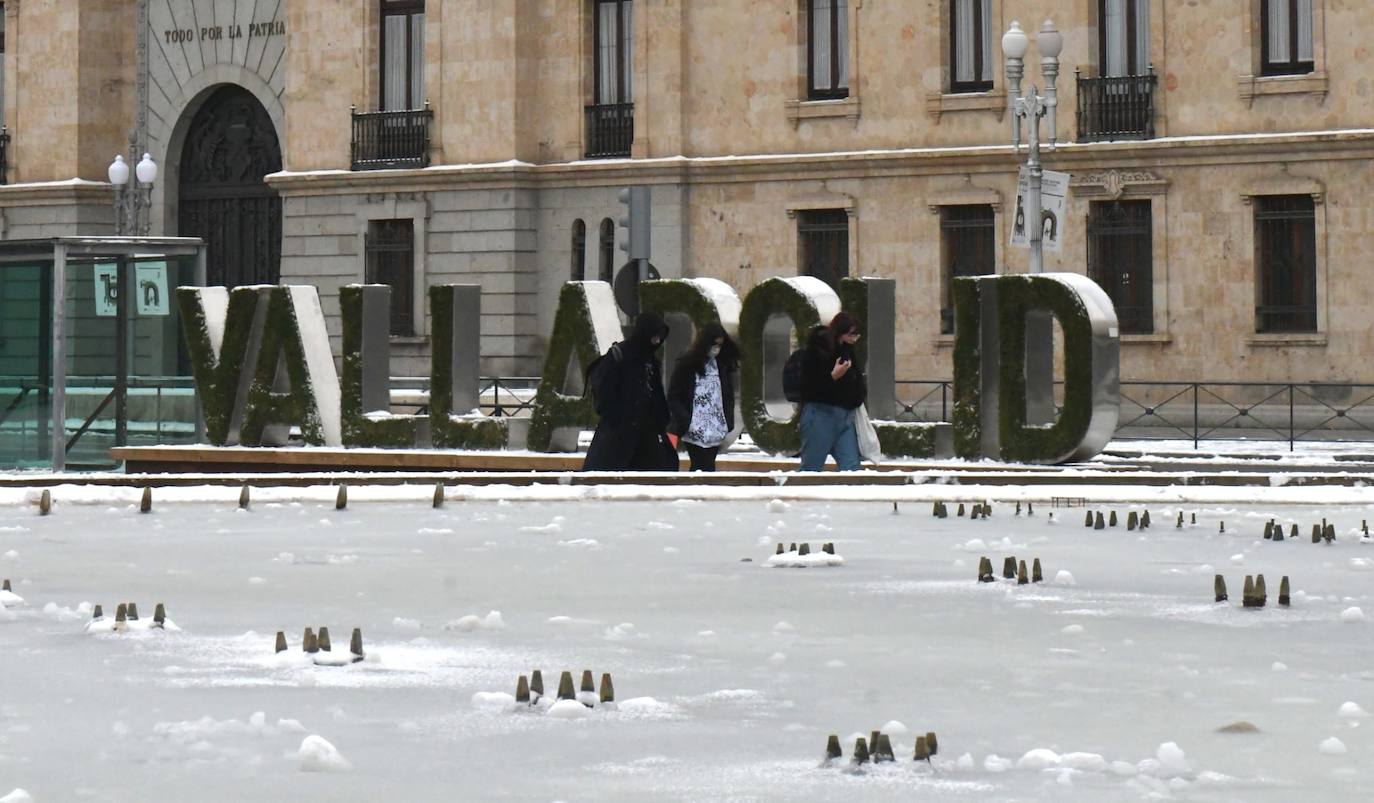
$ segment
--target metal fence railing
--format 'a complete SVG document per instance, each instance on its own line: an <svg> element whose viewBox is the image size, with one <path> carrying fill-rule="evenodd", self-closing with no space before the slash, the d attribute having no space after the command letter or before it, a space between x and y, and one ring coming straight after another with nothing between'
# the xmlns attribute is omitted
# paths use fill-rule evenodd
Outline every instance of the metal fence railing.
<svg viewBox="0 0 1374 803"><path fill-rule="evenodd" d="M1374 384L1347 383L1124 381L1120 385L1120 415L1114 438L1142 440L1187 440L1197 449L1203 441L1260 440L1287 442L1291 451L1300 442L1331 441L1374 441ZM897 385L897 418L909 421L950 421L952 396L952 380L898 380Z"/></svg>

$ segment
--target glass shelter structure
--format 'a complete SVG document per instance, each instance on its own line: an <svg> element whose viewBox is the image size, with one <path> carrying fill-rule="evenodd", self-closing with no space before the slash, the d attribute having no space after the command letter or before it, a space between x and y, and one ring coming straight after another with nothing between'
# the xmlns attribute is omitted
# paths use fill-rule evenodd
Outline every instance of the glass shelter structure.
<svg viewBox="0 0 1374 803"><path fill-rule="evenodd" d="M0 241L0 469L47 468L54 470L115 468L109 452L112 445L194 443L197 434L198 408L174 294L179 285L205 285L206 249L200 238L63 236L45 239Z"/></svg>

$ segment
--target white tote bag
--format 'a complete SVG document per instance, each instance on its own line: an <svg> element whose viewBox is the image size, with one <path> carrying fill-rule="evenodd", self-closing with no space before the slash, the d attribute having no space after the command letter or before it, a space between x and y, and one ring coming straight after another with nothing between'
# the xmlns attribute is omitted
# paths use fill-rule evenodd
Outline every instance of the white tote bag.
<svg viewBox="0 0 1374 803"><path fill-rule="evenodd" d="M854 422L859 451L862 458L876 465L880 463L883 457L877 433L866 411L866 406L862 405L854 410Z"/></svg>

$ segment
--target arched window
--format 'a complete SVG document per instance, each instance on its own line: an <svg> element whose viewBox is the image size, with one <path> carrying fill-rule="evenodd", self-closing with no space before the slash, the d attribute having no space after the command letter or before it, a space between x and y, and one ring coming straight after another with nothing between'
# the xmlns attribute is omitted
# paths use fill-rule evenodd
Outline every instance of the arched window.
<svg viewBox="0 0 1374 803"><path fill-rule="evenodd" d="M571 228L571 254L570 281L583 281L585 277L585 262L586 228L583 219L575 219Z"/></svg>
<svg viewBox="0 0 1374 803"><path fill-rule="evenodd" d="M612 219L604 218L600 225L599 248L599 280L612 283L614 278L615 246L615 225Z"/></svg>

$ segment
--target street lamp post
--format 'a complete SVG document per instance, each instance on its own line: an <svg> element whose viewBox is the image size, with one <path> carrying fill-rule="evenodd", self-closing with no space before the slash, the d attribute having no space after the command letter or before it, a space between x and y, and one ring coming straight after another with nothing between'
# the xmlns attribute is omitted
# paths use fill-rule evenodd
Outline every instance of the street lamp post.
<svg viewBox="0 0 1374 803"><path fill-rule="evenodd" d="M1059 71L1059 55L1062 50L1062 35L1056 30L1052 21L1047 19L1043 23L1036 42L1041 58L1041 73L1047 84L1045 96L1040 95L1033 83L1023 95L1020 84L1024 73L1024 59L1029 47L1029 40L1017 21L1013 21L1002 39L1014 149L1020 153L1023 118L1027 123L1027 152L1028 184L1025 211L1028 241L1030 248L1030 273L1043 273L1042 208L1042 191L1043 169L1040 157L1040 120L1045 117L1047 124L1047 138L1051 149L1056 145L1057 78Z"/></svg>
<svg viewBox="0 0 1374 803"><path fill-rule="evenodd" d="M1014 149L1019 155L1022 139L1022 120L1026 122L1027 166L1027 188L1023 213L1030 254L1029 273L1043 273L1043 203L1042 194L1043 168L1040 157L1040 120L1045 117L1047 124L1047 139L1051 149L1056 145L1057 79L1063 38L1048 18L1041 26L1036 42L1041 58L1041 73L1047 85L1043 97L1033 83L1023 95L1021 87L1025 58L1030 42L1017 21L1013 21L1002 39ZM1046 311L1032 311L1026 315L1026 420L1029 425L1051 424L1055 418L1053 387L1054 354L1052 317Z"/></svg>
<svg viewBox="0 0 1374 803"><path fill-rule="evenodd" d="M114 187L114 218L115 234L120 235L148 236L151 222L143 213L145 209L150 209L152 188L158 173L158 167L146 151L133 169L134 183L130 183L130 167L123 155L116 155L108 170L109 181ZM130 160L136 157L137 151L135 140L130 136Z"/></svg>
<svg viewBox="0 0 1374 803"><path fill-rule="evenodd" d="M159 168L146 151L133 169L132 184L130 167L122 154L116 156L108 168L108 178L114 189L114 226L116 236L148 236L151 222L143 213L151 207L151 193ZM116 261L114 302L115 306L115 366L113 395L115 399L115 445L120 446L127 444L127 391L128 385L130 300L134 284L131 265L126 257L121 256ZM130 161L138 153L136 135L130 134Z"/></svg>

